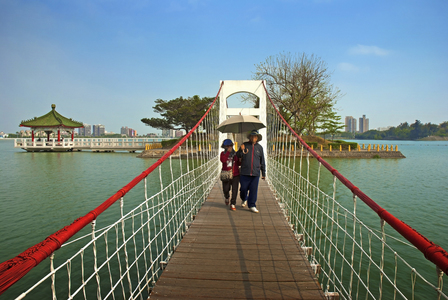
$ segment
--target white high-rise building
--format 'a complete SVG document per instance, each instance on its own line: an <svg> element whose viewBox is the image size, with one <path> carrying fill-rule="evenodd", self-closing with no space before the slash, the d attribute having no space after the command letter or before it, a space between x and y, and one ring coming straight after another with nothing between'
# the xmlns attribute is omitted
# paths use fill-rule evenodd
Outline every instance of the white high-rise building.
<svg viewBox="0 0 448 300"><path fill-rule="evenodd" d="M81 136L91 136L92 134L91 125L89 124L85 124L84 122L83 127L79 128L78 129L78 135Z"/></svg>
<svg viewBox="0 0 448 300"><path fill-rule="evenodd" d="M345 131L347 132L351 132L355 133L357 129L356 119L351 116L346 116L345 119Z"/></svg>

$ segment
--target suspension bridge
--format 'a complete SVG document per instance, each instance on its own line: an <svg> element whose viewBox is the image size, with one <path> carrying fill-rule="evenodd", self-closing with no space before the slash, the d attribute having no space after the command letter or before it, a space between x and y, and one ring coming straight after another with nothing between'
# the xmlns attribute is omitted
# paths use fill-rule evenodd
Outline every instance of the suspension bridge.
<svg viewBox="0 0 448 300"><path fill-rule="evenodd" d="M9 297L19 299L154 299L204 298L337 299L448 299L447 293L443 286L443 274L448 274L448 253L381 207L311 149L280 115L269 95L264 81L222 81L214 102L192 130L160 159L96 208L17 256L0 264L0 294L8 295L18 285L19 293ZM266 155L267 177L259 186L259 215L239 207L234 213L226 209L218 178L221 166L219 159L220 145L227 136L217 131L215 127L229 116L239 114L255 115L267 126L260 131ZM261 99L259 108L227 109L226 98L238 92L250 93ZM416 256L428 262L430 271L410 265L409 258ZM112 222L106 222L105 214L115 216ZM402 242L410 245L403 248Z"/></svg>

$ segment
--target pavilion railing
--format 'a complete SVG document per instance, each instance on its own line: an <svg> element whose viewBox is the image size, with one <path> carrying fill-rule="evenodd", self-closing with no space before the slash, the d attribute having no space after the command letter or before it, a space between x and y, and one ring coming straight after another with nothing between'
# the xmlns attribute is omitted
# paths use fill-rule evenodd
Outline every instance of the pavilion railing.
<svg viewBox="0 0 448 300"><path fill-rule="evenodd" d="M37 147L42 148L47 148L49 149L57 147L62 148L73 148L74 146L74 141L70 139L64 139L60 141L56 139L52 139L48 140L44 138L42 139L34 139L34 142L32 139L28 138L21 138L17 139L14 139L14 147L17 148L24 148L22 149L35 148Z"/></svg>
<svg viewBox="0 0 448 300"><path fill-rule="evenodd" d="M47 140L46 138L35 138L34 140L30 138L20 138L14 139L14 147L29 150L45 151L45 149L63 148L69 150L102 150L102 149L114 151L143 151L149 147L151 149L160 148L161 141L170 139L168 138L106 138L74 138L73 140L70 138L65 138L58 142L57 138Z"/></svg>

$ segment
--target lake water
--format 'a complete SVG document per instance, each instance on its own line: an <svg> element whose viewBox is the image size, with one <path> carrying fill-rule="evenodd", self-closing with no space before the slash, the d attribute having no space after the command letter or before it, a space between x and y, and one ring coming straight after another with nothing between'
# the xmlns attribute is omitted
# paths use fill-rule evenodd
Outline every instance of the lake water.
<svg viewBox="0 0 448 300"><path fill-rule="evenodd" d="M448 249L448 142L380 141L372 141L360 140L355 142L366 145L371 144L398 145L398 149L407 157L403 159L326 159L329 163L377 203L394 215L446 250Z"/></svg>
<svg viewBox="0 0 448 300"><path fill-rule="evenodd" d="M155 159L137 159L136 155L125 152L119 153L68 152L64 153L28 153L20 149L13 149L13 140L0 140L0 263L11 258L39 242L62 227L70 224L77 218L86 214L112 195L156 161ZM398 145L398 149L405 155L406 159L325 159L335 168L381 206L414 228L430 240L448 250L448 142L381 141L382 144ZM153 180L158 189L160 184L155 173ZM365 144L374 143L378 145L378 141L358 141Z"/></svg>
<svg viewBox="0 0 448 300"><path fill-rule="evenodd" d="M48 153L29 153L22 150L13 148L13 141L0 140L0 149L0 219L0 262L11 258L37 243L64 226L71 224L74 220L95 208L156 161L152 159L137 159L135 153L122 152L118 153L96 153L88 151L80 152Z"/></svg>

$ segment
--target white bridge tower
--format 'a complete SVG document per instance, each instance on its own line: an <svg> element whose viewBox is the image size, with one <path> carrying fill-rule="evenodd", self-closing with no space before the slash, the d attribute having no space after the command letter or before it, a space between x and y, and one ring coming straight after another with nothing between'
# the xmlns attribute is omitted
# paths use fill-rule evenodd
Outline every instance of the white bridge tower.
<svg viewBox="0 0 448 300"><path fill-rule="evenodd" d="M219 94L220 102L220 107L219 124L226 120L228 116L243 115L249 115L257 117L263 124L267 126L266 109L266 92L264 88L262 80L226 80L219 83L224 83ZM259 108L228 108L227 102L227 98L238 93L249 93L254 95L259 98ZM263 128L258 131L262 136L262 140L260 143L263 147L266 160L267 144L266 128ZM219 145L222 145L223 140L227 138L227 134L223 133L219 133ZM243 136L243 141L247 141L246 136Z"/></svg>

